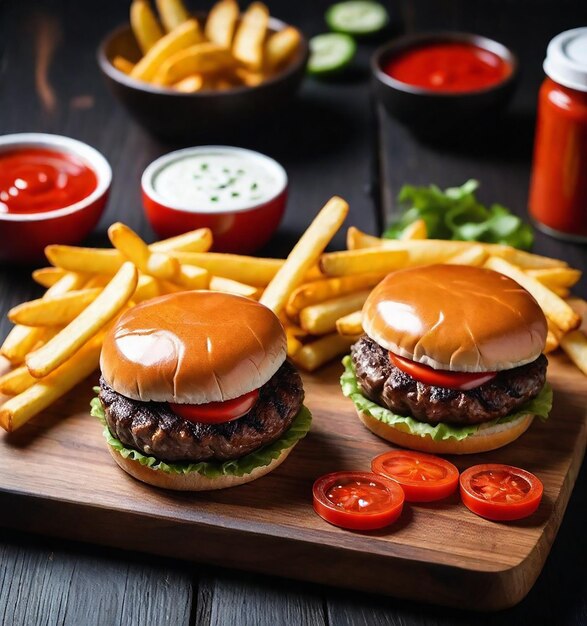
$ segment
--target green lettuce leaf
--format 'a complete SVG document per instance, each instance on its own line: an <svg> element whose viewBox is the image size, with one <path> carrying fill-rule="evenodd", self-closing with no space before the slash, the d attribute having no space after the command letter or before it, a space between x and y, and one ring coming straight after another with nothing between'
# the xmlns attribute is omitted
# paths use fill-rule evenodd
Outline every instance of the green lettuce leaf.
<svg viewBox="0 0 587 626"><path fill-rule="evenodd" d="M421 219L426 223L428 238L505 244L522 249L530 249L533 242L533 232L530 226L503 206L496 203L487 208L476 199L475 193L479 185L476 180L470 180L460 187L450 188L443 191L435 185L424 187L405 185L401 188L398 198L403 210L399 218L385 230L382 237L394 239L400 238L404 230L416 220Z"/></svg>
<svg viewBox="0 0 587 626"><path fill-rule="evenodd" d="M343 395L350 398L354 403L357 409L367 413L372 417L388 425L396 425L403 424L411 434L422 436L429 436L436 441L451 439L461 440L476 433L481 429L486 429L493 426L510 422L519 419L528 414L537 415L541 420L546 420L552 407L552 389L547 383L536 398L528 402L521 410L501 418L479 425L469 425L461 426L444 423L440 423L435 426L418 421L409 416L397 415L390 410L375 403L362 395L355 373L351 358L348 354L342 361L345 368L340 380Z"/></svg>
<svg viewBox="0 0 587 626"><path fill-rule="evenodd" d="M121 441L114 437L108 428L103 407L98 397L94 397L91 401L91 415L98 418L104 427L103 434L108 444L117 451L125 458L129 458L153 469L173 474L186 474L192 472L196 472L208 478L215 478L221 476L243 476L252 472L255 468L268 465L275 459L279 457L282 451L292 446L306 435L310 429L312 418L310 411L303 405L289 428L280 439L249 454L238 459L221 462L201 462L195 463L183 462L167 463L133 449L126 448ZM98 393L99 388L93 390Z"/></svg>

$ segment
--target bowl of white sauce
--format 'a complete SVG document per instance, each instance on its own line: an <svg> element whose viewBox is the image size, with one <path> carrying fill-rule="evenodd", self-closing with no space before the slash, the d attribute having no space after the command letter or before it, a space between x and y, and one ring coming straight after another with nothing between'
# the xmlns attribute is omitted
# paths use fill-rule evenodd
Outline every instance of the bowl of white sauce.
<svg viewBox="0 0 587 626"><path fill-rule="evenodd" d="M288 180L284 168L273 159L255 151L227 146L198 146L168 153L152 162L144 171L141 182L145 212L155 232L162 238L168 238L197 228L208 227L213 231L214 251L252 253L267 243L278 227L284 213L287 196Z"/></svg>

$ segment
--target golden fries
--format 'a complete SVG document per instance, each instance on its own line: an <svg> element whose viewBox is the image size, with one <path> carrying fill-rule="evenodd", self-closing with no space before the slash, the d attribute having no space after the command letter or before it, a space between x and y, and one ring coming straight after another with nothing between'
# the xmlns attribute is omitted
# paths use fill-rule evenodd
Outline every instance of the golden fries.
<svg viewBox="0 0 587 626"><path fill-rule="evenodd" d="M356 341L356 337L350 338L334 333L320 338L301 347L292 357L293 361L298 365L307 371L311 372L338 356L347 352L352 344Z"/></svg>
<svg viewBox="0 0 587 626"><path fill-rule="evenodd" d="M174 89L186 93L193 93L203 88L204 84L204 80L203 76L198 74L194 74L183 79L173 84Z"/></svg>
<svg viewBox="0 0 587 626"><path fill-rule="evenodd" d="M117 250L109 249L96 249L55 244L46 247L45 252L48 259L55 267L72 272L95 273L108 275L112 276L118 271L124 262L124 258Z"/></svg>
<svg viewBox="0 0 587 626"><path fill-rule="evenodd" d="M292 291L301 283L309 269L316 263L324 250L347 216L349 207L343 199L335 196L329 200L296 244L287 259L267 287L259 301L278 314L285 305Z"/></svg>
<svg viewBox="0 0 587 626"><path fill-rule="evenodd" d="M12 397L0 406L0 426L10 432L16 430L24 424L32 417L47 407L92 373L98 366L101 344L101 338L96 338L86 345L47 377L37 381L20 394Z"/></svg>
<svg viewBox="0 0 587 626"><path fill-rule="evenodd" d="M358 310L338 319L336 322L336 329L339 334L345 336L355 336L363 334L362 319L362 311Z"/></svg>
<svg viewBox="0 0 587 626"><path fill-rule="evenodd" d="M301 40L301 34L296 28L289 26L282 30L277 32L269 36L265 45L265 66L271 70L275 70L287 63L299 47Z"/></svg>
<svg viewBox="0 0 587 626"><path fill-rule="evenodd" d="M235 30L239 15L239 8L236 0L221 0L213 6L208 15L205 26L205 35L208 40L221 46L227 49L231 46Z"/></svg>
<svg viewBox="0 0 587 626"><path fill-rule="evenodd" d="M154 84L169 85L180 81L191 75L198 74L215 74L226 71L235 67L236 61L229 51L218 44L207 42L202 42L179 51L171 56L161 65L153 79Z"/></svg>
<svg viewBox="0 0 587 626"><path fill-rule="evenodd" d="M534 278L504 259L490 256L484 266L508 276L517 282L528 291L537 301L544 311L547 317L551 319L560 329L566 332L575 328L580 324L580 318L567 303Z"/></svg>
<svg viewBox="0 0 587 626"><path fill-rule="evenodd" d="M299 315L301 327L307 332L311 334L320 335L335 331L338 319L361 308L366 300L370 292L369 290L365 290L350 294L331 300L312 305L301 310Z"/></svg>
<svg viewBox="0 0 587 626"><path fill-rule="evenodd" d="M427 239L427 229L426 224L423 219L418 219L413 222L407 227L403 231L401 236L401 240L420 240Z"/></svg>
<svg viewBox="0 0 587 626"><path fill-rule="evenodd" d="M262 295L262 289L247 284L223 277L215 276L211 276L209 284L209 289L215 291L230 293L257 300Z"/></svg>
<svg viewBox="0 0 587 626"><path fill-rule="evenodd" d="M38 379L46 376L57 368L75 353L90 339L120 312L132 296L136 288L138 276L136 267L131 263L126 262L101 293L82 313L43 346L27 355L26 360L27 367L32 375Z"/></svg>
<svg viewBox="0 0 587 626"><path fill-rule="evenodd" d="M86 307L98 297L102 290L98 288L68 291L59 295L51 295L24 303L12 308L8 313L8 317L13 323L28 326L63 326L67 324L83 311Z"/></svg>
<svg viewBox="0 0 587 626"><path fill-rule="evenodd" d="M189 13L181 0L156 0L157 9L164 27L167 32L171 32L172 31L185 22L190 19Z"/></svg>
<svg viewBox="0 0 587 626"><path fill-rule="evenodd" d="M569 332L560 339L560 344L563 350L580 370L587 376L587 337L579 330Z"/></svg>
<svg viewBox="0 0 587 626"><path fill-rule="evenodd" d="M263 52L263 44L267 31L269 19L269 12L266 6L260 2L253 2L243 15L235 35L232 50L234 57L251 69L256 70L262 68Z"/></svg>
<svg viewBox="0 0 587 626"><path fill-rule="evenodd" d="M526 273L534 278L550 289L563 288L569 288L573 286L580 280L582 273L580 270L566 267L554 267L543 269L532 269L526 270Z"/></svg>
<svg viewBox="0 0 587 626"><path fill-rule="evenodd" d="M145 81L151 81L164 62L177 52L188 47L199 43L202 39L201 32L197 21L192 19L183 23L157 41L134 67L130 74L132 78Z"/></svg>
<svg viewBox="0 0 587 626"><path fill-rule="evenodd" d="M130 11L130 19L131 27L141 51L145 54L152 48L155 43L163 37L163 32L149 4L146 0L132 0ZM117 59L119 64L127 60L117 56L114 60L115 67L126 73L130 73L133 67L131 63L130 71L117 65Z"/></svg>
<svg viewBox="0 0 587 626"><path fill-rule="evenodd" d="M115 56L112 62L113 66L118 70L125 74L130 75L134 67L133 63L127 59L121 56Z"/></svg>
<svg viewBox="0 0 587 626"><path fill-rule="evenodd" d="M481 266L486 261L488 254L485 248L480 244L478 245L474 245L461 251L450 257L446 262L449 264L462 265Z"/></svg>
<svg viewBox="0 0 587 626"><path fill-rule="evenodd" d="M61 268L53 267L47 267L34 270L32 274L33 280L39 284L47 288L50 287L60 280L67 272Z"/></svg>
<svg viewBox="0 0 587 626"><path fill-rule="evenodd" d="M206 289L209 285L210 276L208 271L200 267L185 265L181 265L178 273L174 278L174 282L185 289Z"/></svg>
<svg viewBox="0 0 587 626"><path fill-rule="evenodd" d="M372 272L385 274L397 269L404 267L409 257L408 253L404 250L365 249L363 250L358 250L328 253L323 255L320 260L320 267L323 272L329 276L347 276Z"/></svg>
<svg viewBox="0 0 587 626"><path fill-rule="evenodd" d="M22 365L8 372L0 377L0 393L7 395L16 395L23 392L37 382L39 380L31 376L26 365Z"/></svg>

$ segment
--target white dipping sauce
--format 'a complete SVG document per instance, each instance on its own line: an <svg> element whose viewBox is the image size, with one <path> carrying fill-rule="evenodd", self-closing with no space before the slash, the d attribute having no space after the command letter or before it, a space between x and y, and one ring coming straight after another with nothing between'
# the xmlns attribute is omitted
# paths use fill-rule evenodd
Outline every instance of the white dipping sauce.
<svg viewBox="0 0 587 626"><path fill-rule="evenodd" d="M153 185L155 192L172 204L188 211L207 212L211 213L240 208L261 203L268 200L281 191L282 181L260 159L250 158L245 153L212 151L208 153L189 154L181 156L163 166L154 176Z"/></svg>

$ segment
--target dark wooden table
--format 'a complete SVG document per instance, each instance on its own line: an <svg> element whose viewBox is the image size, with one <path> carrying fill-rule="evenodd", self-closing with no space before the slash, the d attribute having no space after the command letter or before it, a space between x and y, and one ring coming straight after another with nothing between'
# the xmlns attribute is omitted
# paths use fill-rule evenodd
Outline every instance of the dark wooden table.
<svg viewBox="0 0 587 626"><path fill-rule="evenodd" d="M362 44L355 67L344 82L319 83L307 79L297 103L245 139L234 136L233 143L259 149L283 162L292 183L286 219L270 251L285 252L327 198L338 193L351 203L351 223L375 234L394 211L394 198L403 182L451 186L472 177L482 181L480 196L485 202L498 201L525 215L536 96L542 76L541 65L548 40L558 32L587 23L587 2L562 0L408 0L389 3L394 22L408 31L443 29L474 31L500 40L518 53L523 73L509 116L480 133L456 133L451 141L433 144L416 140L405 128L387 118L371 100L368 79L368 58L375 44ZM587 582L585 574L587 511L587 471L582 470L557 539L542 574L527 598L513 609L495 615L478 615L277 579L54 540L0 530L0 623L7 625L58 624L86 625L95 624L332 624L587 624ZM70 135L92 144L105 154L115 171L111 199L92 243L101 243L108 224L121 219L148 238L152 236L141 210L139 181L142 170L155 157L178 146L157 141L137 126L108 94L96 68L95 49L105 32L127 19L127 3L114 0L98 2L3 0L0 4L0 133L39 131ZM30 279L30 269L6 267L0 271L0 338L9 331L4 312L11 306L40 292ZM282 2L269 2L273 14L300 26L308 36L324 30L322 18L327 2ZM587 270L586 249L537 235L536 251L566 259L575 266ZM0 524L11 512L0 511Z"/></svg>

